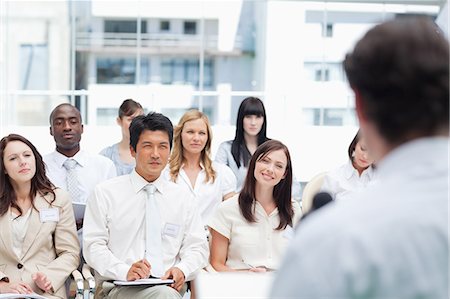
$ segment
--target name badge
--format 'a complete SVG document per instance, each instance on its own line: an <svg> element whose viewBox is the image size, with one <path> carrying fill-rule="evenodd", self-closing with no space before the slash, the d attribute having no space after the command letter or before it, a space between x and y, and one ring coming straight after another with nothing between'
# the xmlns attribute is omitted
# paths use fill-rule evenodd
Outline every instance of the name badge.
<svg viewBox="0 0 450 299"><path fill-rule="evenodd" d="M59 209L55 208L50 208L46 209L41 209L40 212L40 220L42 223L49 222L58 222L59 220Z"/></svg>
<svg viewBox="0 0 450 299"><path fill-rule="evenodd" d="M292 240L294 236L294 231L292 227L288 225L285 229L283 233L283 237L287 239L288 240Z"/></svg>
<svg viewBox="0 0 450 299"><path fill-rule="evenodd" d="M178 236L180 228L180 225L170 223L166 223L163 230L163 235L167 235L175 238L176 237Z"/></svg>

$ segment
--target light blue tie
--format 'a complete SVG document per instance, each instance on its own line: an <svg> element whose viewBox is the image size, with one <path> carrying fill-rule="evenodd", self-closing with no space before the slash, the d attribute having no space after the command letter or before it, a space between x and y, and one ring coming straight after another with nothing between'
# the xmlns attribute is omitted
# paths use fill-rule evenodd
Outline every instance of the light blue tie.
<svg viewBox="0 0 450 299"><path fill-rule="evenodd" d="M164 275L163 256L162 251L161 236L162 238L161 229L161 220L158 205L155 196L156 187L152 184L148 184L145 188L147 194L146 207L146 214L145 221L146 225L145 238L146 242L145 245L146 249L145 255L151 266L151 274L156 277L160 277Z"/></svg>
<svg viewBox="0 0 450 299"><path fill-rule="evenodd" d="M67 190L68 192L71 196L73 202L82 202L81 197L82 197L82 193L80 189L80 185L77 176L76 171L77 161L71 158L66 160L63 164L63 166L66 170L66 176Z"/></svg>

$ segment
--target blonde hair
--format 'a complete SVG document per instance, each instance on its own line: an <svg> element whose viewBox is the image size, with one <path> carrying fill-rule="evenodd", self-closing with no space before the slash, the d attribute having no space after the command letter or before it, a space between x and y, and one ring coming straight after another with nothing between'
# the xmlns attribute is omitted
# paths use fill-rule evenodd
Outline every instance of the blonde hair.
<svg viewBox="0 0 450 299"><path fill-rule="evenodd" d="M207 128L208 137L204 148L201 153L200 161L202 163L206 173L205 183L210 181L214 182L216 177L216 173L212 166L212 162L210 158L211 144L212 136L212 132L210 124L207 116L201 112L197 110L193 109L186 112L181 118L178 124L174 129L173 146L169 164L170 169L170 173L171 179L175 182L179 174L180 169L185 161L183 154L184 148L183 148L181 135L186 122L201 119L203 120Z"/></svg>

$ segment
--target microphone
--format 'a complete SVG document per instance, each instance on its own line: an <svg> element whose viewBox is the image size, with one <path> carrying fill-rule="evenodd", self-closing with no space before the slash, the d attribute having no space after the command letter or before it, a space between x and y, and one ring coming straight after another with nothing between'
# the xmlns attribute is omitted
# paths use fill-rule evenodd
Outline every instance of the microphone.
<svg viewBox="0 0 450 299"><path fill-rule="evenodd" d="M316 210L327 204L333 200L332 196L329 193L325 192L319 192L314 196L312 204L312 210Z"/></svg>
<svg viewBox="0 0 450 299"><path fill-rule="evenodd" d="M302 216L301 220L302 220L307 217L307 216L320 208L333 201L332 195L326 192L318 192L313 198L312 202L312 206L310 210Z"/></svg>

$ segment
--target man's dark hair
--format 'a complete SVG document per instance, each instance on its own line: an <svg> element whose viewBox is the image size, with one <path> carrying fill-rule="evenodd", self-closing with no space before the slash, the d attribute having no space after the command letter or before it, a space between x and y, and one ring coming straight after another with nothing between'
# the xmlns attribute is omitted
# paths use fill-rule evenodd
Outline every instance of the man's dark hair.
<svg viewBox="0 0 450 299"><path fill-rule="evenodd" d="M436 135L441 129L448 129L449 121L449 43L436 26L428 17L409 17L386 22L371 29L356 45L353 52L347 55L344 62L344 67L350 84L360 95L362 112L368 120L374 122L381 135L391 144L399 144L415 138Z"/></svg>
<svg viewBox="0 0 450 299"><path fill-rule="evenodd" d="M139 138L141 134L144 130L157 131L164 131L168 133L169 141L170 148L172 148L173 134L173 126L171 122L167 117L162 114L154 112L151 112L146 115L136 116L132 121L129 128L130 132L130 144L135 151Z"/></svg>
<svg viewBox="0 0 450 299"><path fill-rule="evenodd" d="M69 103L62 103L55 107L51 112L49 118L49 122L51 126L53 125L53 121L54 117L56 111L65 106L71 107L71 108L75 110L79 118L80 122L81 125L82 123L82 118L81 114L79 110L76 106L74 106Z"/></svg>

